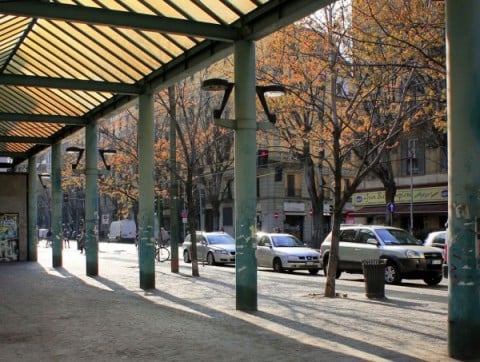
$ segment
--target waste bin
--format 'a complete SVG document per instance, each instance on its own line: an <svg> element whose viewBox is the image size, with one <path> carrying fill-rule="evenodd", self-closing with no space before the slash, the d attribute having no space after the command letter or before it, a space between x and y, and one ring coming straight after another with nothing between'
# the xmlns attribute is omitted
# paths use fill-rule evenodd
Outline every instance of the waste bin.
<svg viewBox="0 0 480 362"><path fill-rule="evenodd" d="M385 273L386 259L373 259L371 260L363 260L362 265L365 283L366 295L369 298L385 298Z"/></svg>

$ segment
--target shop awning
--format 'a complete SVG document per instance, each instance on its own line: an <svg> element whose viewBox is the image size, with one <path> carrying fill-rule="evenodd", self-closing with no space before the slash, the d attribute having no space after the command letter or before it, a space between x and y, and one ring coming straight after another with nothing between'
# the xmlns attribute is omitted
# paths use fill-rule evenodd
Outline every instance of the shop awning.
<svg viewBox="0 0 480 362"><path fill-rule="evenodd" d="M444 203L429 203L413 204L413 210L412 210L414 214L447 214L448 210L448 206L446 202ZM382 205L376 205L374 206L366 206L357 208L350 212L350 215L355 216L367 216L384 215L386 212L386 206ZM395 214L410 214L410 204L397 204L396 207Z"/></svg>

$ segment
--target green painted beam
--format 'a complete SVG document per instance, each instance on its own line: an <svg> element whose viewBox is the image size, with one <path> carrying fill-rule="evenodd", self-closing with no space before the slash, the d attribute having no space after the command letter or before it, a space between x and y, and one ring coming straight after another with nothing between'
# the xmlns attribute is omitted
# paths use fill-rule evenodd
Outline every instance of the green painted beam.
<svg viewBox="0 0 480 362"><path fill-rule="evenodd" d="M21 122L37 122L44 123L61 124L83 126L87 125L87 120L82 117L66 116L58 115L36 114L9 113L4 112L0 112L0 121Z"/></svg>
<svg viewBox="0 0 480 362"><path fill-rule="evenodd" d="M99 172L97 166L98 157L97 132L97 122L93 121L85 129L85 216L85 223L84 223L86 238L85 257L86 255L86 274L89 276L97 276L98 274L98 223L98 187L97 183Z"/></svg>
<svg viewBox="0 0 480 362"><path fill-rule="evenodd" d="M284 1L269 1L265 4L254 11L241 21L242 31L242 39L249 40L258 40L276 31L285 26L293 23L337 1L338 0L288 0Z"/></svg>
<svg viewBox="0 0 480 362"><path fill-rule="evenodd" d="M50 227L52 232L52 266L55 268L62 267L63 265L62 251L63 247L62 228L62 202L63 204L62 196L61 173L62 166L61 147L61 143L57 142L52 147L52 151L51 156L52 160L51 171L51 223Z"/></svg>
<svg viewBox="0 0 480 362"><path fill-rule="evenodd" d="M139 183L139 201L138 226L139 242L138 246L139 250L140 288L145 290L155 288L155 258L154 217L154 174L152 171L154 168L154 131L155 127L154 122L154 98L152 93L144 93L139 98L139 107L138 138L138 159L142 161L138 163Z"/></svg>
<svg viewBox="0 0 480 362"><path fill-rule="evenodd" d="M0 142L11 143L24 143L39 144L50 145L53 143L49 138L37 137L31 137L11 136L0 136Z"/></svg>
<svg viewBox="0 0 480 362"><path fill-rule="evenodd" d="M9 74L2 74L0 77L0 85L15 86L37 87L54 88L59 89L76 90L100 92L105 92L121 94L133 94L138 95L141 91L141 87L135 84L117 83L111 82L64 78L59 78L32 76Z"/></svg>
<svg viewBox="0 0 480 362"><path fill-rule="evenodd" d="M458 360L480 360L480 350L479 346L480 336L480 170L477 157L480 152L480 128L478 124L480 117L480 78L475 74L479 73L480 55L478 51L480 47L480 8L477 0L447 0L446 5L447 55L447 87L448 151L448 229L447 233L449 274L448 283L449 296L448 311L448 346L450 356Z"/></svg>
<svg viewBox="0 0 480 362"><path fill-rule="evenodd" d="M90 7L50 3L44 2L33 1L29 2L22 2L22 7L16 2L0 2L0 13L3 14L68 21L99 25L128 28L134 28L140 30L154 31L162 33L170 33L191 36L195 36L223 41L232 42L240 38L240 30L236 28L204 22L185 20L152 15Z"/></svg>
<svg viewBox="0 0 480 362"><path fill-rule="evenodd" d="M38 260L38 255L37 244L38 240L37 221L38 212L37 199L37 184L38 180L37 176L36 163L37 158L33 156L28 159L28 198L27 202L28 206L28 212L27 216L28 220L27 235L27 241L28 255L27 260L35 262Z"/></svg>
<svg viewBox="0 0 480 362"><path fill-rule="evenodd" d="M2 151L0 151L0 157L9 157L15 159L26 159L30 157L31 157L28 153L20 152Z"/></svg>
<svg viewBox="0 0 480 362"><path fill-rule="evenodd" d="M236 309L244 311L257 311L257 268L255 255L256 207L256 133L257 127L256 114L255 43L247 41L240 41L235 44L235 57L234 61L235 69L235 112L236 124L234 149L235 157L234 175L235 179L235 228L236 250Z"/></svg>

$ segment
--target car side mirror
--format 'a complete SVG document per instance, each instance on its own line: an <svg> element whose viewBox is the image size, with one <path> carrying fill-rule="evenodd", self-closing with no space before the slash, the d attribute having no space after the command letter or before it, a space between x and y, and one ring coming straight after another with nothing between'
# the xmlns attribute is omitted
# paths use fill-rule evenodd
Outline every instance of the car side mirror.
<svg viewBox="0 0 480 362"><path fill-rule="evenodd" d="M368 238L370 239L367 239L366 243L369 244L373 245L378 246L378 242L377 240L373 238Z"/></svg>

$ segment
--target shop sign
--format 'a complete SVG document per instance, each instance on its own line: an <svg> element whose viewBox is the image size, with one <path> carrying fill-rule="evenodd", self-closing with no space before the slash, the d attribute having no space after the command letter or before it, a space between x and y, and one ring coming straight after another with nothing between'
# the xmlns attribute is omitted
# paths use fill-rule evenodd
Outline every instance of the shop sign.
<svg viewBox="0 0 480 362"><path fill-rule="evenodd" d="M414 203L425 202L446 202L448 199L448 190L446 185L441 187L414 188L413 190L407 189L399 189L396 194L395 201L396 204L404 203L408 203L412 201L412 197ZM355 193L353 196L353 206L358 207L358 206L377 205L385 205L385 191L374 191L370 192L365 192Z"/></svg>

